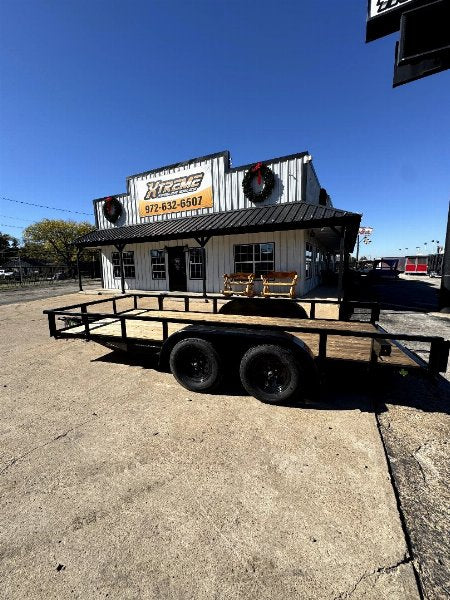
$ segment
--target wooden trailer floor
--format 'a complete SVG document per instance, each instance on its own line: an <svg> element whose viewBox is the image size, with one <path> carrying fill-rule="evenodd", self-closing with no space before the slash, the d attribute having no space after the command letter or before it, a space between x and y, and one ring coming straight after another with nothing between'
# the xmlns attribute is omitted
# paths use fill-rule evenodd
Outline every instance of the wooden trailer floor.
<svg viewBox="0 0 450 600"><path fill-rule="evenodd" d="M377 331L375 326L370 323L347 322L318 319L312 321L308 319L295 319L201 313L179 311L139 309L128 311L126 315L136 315L151 316L158 318L185 320L187 324L181 323L168 323L168 335L178 331L193 322L206 323L213 320L225 325L245 324L264 324L282 327L285 331L302 340L307 344L314 356L318 356L319 346L319 337L318 333L294 332L289 332L289 325L311 327L322 329L328 328L366 332ZM327 358L345 360L368 362L370 358L371 338L346 337L335 335L328 335L327 348ZM143 321L126 319L127 336L130 341L141 340L160 342L163 340L162 323L158 321ZM104 336L121 338L121 325L118 319L112 317L100 320L90 324L90 334L92 339L106 337ZM392 345L391 355L379 357L380 364L410 367L418 367L416 362L396 346ZM84 333L84 325L71 327L63 333L66 338Z"/></svg>

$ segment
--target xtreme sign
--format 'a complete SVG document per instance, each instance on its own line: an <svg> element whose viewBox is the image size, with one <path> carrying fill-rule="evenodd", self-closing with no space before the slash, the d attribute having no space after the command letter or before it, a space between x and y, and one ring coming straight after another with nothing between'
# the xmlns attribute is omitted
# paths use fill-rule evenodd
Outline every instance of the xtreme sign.
<svg viewBox="0 0 450 600"><path fill-rule="evenodd" d="M371 0L369 14L369 18L372 18L376 16L398 8L403 7L407 4L411 4L414 0Z"/></svg>

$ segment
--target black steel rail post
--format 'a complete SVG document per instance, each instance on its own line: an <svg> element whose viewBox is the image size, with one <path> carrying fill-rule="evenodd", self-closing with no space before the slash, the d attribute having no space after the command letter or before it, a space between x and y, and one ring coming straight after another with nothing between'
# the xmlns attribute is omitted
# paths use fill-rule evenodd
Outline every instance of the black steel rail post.
<svg viewBox="0 0 450 600"><path fill-rule="evenodd" d="M120 316L121 334L122 341L123 341L125 345L127 350L128 350L128 341L127 334L126 319L124 316Z"/></svg>
<svg viewBox="0 0 450 600"><path fill-rule="evenodd" d="M87 312L87 308L86 304L82 304L81 307L81 312L82 322L84 326L85 330L86 339L90 339L89 319Z"/></svg>
<svg viewBox="0 0 450 600"><path fill-rule="evenodd" d="M370 361L370 366L373 366L377 364L378 360L378 356L376 351L375 350L375 340L373 337L371 340L370 354L370 358L369 363Z"/></svg>
<svg viewBox="0 0 450 600"><path fill-rule="evenodd" d="M448 361L450 342L443 339L431 339L428 367L429 372L433 375L436 375L440 372L445 372Z"/></svg>
<svg viewBox="0 0 450 600"><path fill-rule="evenodd" d="M49 314L48 312L49 332L51 337L56 337L57 330L56 325L56 316L55 314L50 312Z"/></svg>
<svg viewBox="0 0 450 600"><path fill-rule="evenodd" d="M370 321L373 325L374 324L379 321L380 315L380 307L378 303L373 303L371 309L371 316Z"/></svg>
<svg viewBox="0 0 450 600"><path fill-rule="evenodd" d="M319 349L318 356L319 360L321 363L325 361L326 357L327 345L327 339L328 335L327 332L320 332L319 337Z"/></svg>

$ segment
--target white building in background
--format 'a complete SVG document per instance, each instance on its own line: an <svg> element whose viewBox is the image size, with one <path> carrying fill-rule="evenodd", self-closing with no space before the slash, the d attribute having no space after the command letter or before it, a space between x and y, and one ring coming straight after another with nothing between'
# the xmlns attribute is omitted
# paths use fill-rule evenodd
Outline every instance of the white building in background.
<svg viewBox="0 0 450 600"><path fill-rule="evenodd" d="M351 253L355 243L361 215L334 208L327 193L320 185L309 152L304 152L239 167L231 167L229 151L225 151L129 176L125 193L94 200L96 230L76 240L77 248L98 248L101 254L104 289L142 290L153 291L221 292L224 273L245 272L259 275L272 271L296 271L299 276L296 295L301 296L318 285L324 272L334 264L334 255Z"/></svg>

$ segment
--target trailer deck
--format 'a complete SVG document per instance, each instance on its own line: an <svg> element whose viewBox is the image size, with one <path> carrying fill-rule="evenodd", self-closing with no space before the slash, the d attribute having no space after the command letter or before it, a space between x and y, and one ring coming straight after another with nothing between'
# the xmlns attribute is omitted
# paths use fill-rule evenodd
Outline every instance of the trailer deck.
<svg viewBox="0 0 450 600"><path fill-rule="evenodd" d="M147 341L150 345L162 343L164 339L162 323L167 321L167 334L170 335L193 323L216 326L266 327L273 329L280 329L304 341L308 346L315 357L319 357L320 332L330 330L330 320L325 319L307 320L253 316L227 315L192 312L185 313L180 311L167 310L138 309L127 311L126 334L129 342ZM354 337L328 334L327 351L327 358L338 360L349 360L367 363L370 359L372 341L370 337ZM90 339L97 341L122 338L122 322L120 317L114 318L102 318L90 324ZM376 326L370 323L332 321L332 329L338 331L374 334L378 333ZM379 363L407 367L418 367L417 363L395 345L391 350L391 356L379 356ZM66 330L63 337L86 337L85 325L79 325ZM127 317L137 317L136 321ZM152 320L142 320L143 316ZM295 331L300 327L303 331Z"/></svg>

